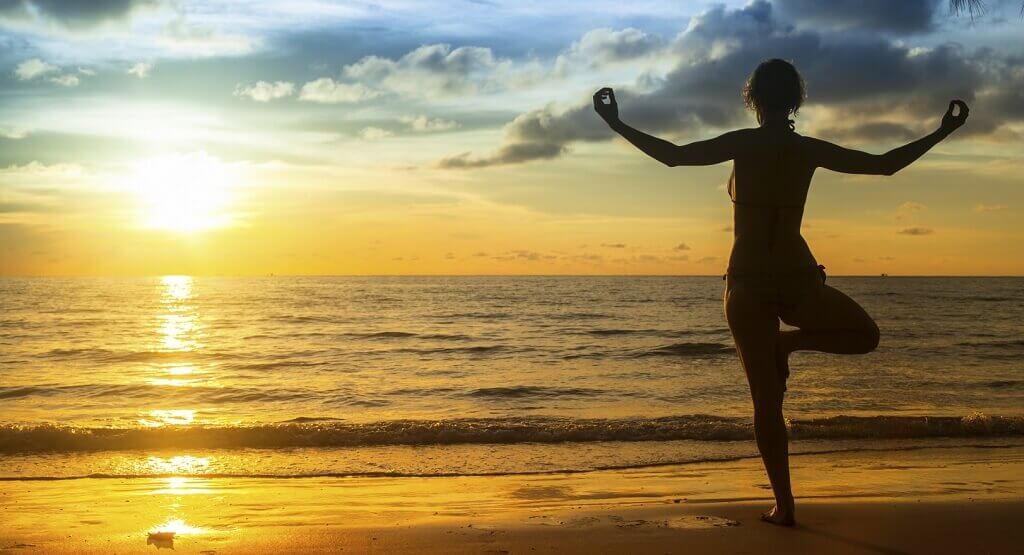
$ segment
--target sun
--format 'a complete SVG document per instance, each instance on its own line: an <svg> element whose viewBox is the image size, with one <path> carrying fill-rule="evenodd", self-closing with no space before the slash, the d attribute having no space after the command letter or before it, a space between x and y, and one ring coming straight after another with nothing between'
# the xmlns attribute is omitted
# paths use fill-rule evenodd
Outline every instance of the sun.
<svg viewBox="0 0 1024 555"><path fill-rule="evenodd" d="M227 210L232 199L231 194L235 176L230 166L203 152L187 154L169 154L138 161L130 184L138 194L141 206L143 224L149 228L183 232L196 232L227 226L231 219Z"/></svg>

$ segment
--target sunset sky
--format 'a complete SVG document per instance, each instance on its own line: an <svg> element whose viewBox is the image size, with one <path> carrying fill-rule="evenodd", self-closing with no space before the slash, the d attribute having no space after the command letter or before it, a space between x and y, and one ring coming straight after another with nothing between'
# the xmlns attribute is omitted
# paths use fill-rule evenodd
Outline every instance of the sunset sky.
<svg viewBox="0 0 1024 555"><path fill-rule="evenodd" d="M809 102L797 117L797 131L878 153L934 130L950 98L964 98L971 106L971 120L950 139L895 177L853 177L819 170L811 189L804 231L813 251L832 274L1024 274L1024 169L1024 21L1019 0L989 0L982 16L950 15L946 0L690 2L650 1L364 1L111 0L100 2L17 0L0 3L0 275L302 274L722 274L730 248L730 206L724 187L730 166L666 169L613 136L592 110L590 96L601 86L616 87L625 122L680 143L755 124L739 98L744 79L758 62L773 56L793 60L808 82Z"/></svg>

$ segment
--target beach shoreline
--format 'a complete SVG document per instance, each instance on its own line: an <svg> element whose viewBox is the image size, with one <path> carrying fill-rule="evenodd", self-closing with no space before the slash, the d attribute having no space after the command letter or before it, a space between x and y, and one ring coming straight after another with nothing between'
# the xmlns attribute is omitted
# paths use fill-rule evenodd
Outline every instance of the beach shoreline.
<svg viewBox="0 0 1024 555"><path fill-rule="evenodd" d="M760 522L757 516L770 505L770 493L758 459L651 468L559 474L415 478L365 477L341 478L208 478L188 476L57 480L9 480L1 483L0 553L134 553L169 547L184 553L327 553L331 552L520 553L544 552L715 553L789 552L794 553L1009 553L1024 541L1024 531L1017 525L1024 516L1024 446L927 449L899 452L846 452L794 456L793 473L798 500L798 528L783 529Z"/></svg>

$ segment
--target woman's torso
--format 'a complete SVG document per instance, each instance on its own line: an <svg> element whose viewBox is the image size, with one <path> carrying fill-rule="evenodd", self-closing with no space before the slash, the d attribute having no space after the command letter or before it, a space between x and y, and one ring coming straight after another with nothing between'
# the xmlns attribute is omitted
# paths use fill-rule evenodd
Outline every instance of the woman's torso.
<svg viewBox="0 0 1024 555"><path fill-rule="evenodd" d="M753 128L745 135L746 143L734 160L734 167L729 183L729 191L734 203L734 242L729 262L730 270L778 273L803 269L818 265L800 232L805 202L815 167L809 160L803 147L803 138L785 126Z"/></svg>

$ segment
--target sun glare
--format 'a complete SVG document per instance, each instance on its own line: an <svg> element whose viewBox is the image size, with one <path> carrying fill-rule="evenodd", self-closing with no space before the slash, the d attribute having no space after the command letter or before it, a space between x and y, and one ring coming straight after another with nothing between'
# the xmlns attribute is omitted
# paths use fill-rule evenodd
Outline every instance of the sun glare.
<svg viewBox="0 0 1024 555"><path fill-rule="evenodd" d="M203 152L198 153L163 155L138 162L130 185L138 193L142 206L144 226L151 228L182 232L197 232L225 226L231 222L227 212L235 177L230 166Z"/></svg>

